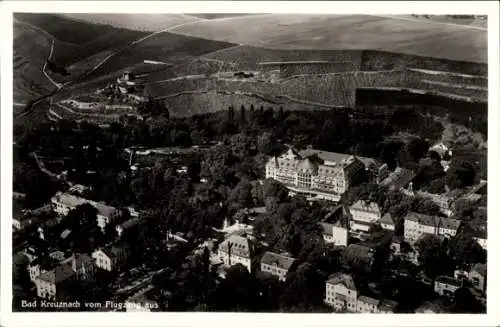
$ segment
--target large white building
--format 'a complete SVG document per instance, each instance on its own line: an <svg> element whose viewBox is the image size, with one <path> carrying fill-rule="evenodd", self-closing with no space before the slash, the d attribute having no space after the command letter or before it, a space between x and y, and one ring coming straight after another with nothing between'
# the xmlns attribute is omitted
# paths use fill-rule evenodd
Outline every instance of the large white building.
<svg viewBox="0 0 500 327"><path fill-rule="evenodd" d="M357 312L357 305L358 291L353 279L351 275L341 273L337 273L329 278L326 283L326 295L325 302L339 311Z"/></svg>
<svg viewBox="0 0 500 327"><path fill-rule="evenodd" d="M251 259L252 251L250 241L246 237L234 234L229 236L226 240L219 245L218 252L218 256L220 260L224 263L224 265L229 267L237 264L241 264L247 268L250 273L251 271Z"/></svg>
<svg viewBox="0 0 500 327"><path fill-rule="evenodd" d="M350 208L350 212L352 216L351 225L351 230L360 230L366 232L370 230L372 224L376 223L380 220L381 216L381 212L379 207L377 203L373 202L367 202L360 200L353 204Z"/></svg>
<svg viewBox="0 0 500 327"><path fill-rule="evenodd" d="M299 152L291 148L287 152L278 157L273 157L266 163L266 178L272 178L282 183L287 187L294 192L318 196L327 199L338 200L339 196L345 192L350 186L358 182L367 168L376 164L373 159L358 157L351 155L309 149ZM328 194L336 195L330 198Z"/></svg>
<svg viewBox="0 0 500 327"><path fill-rule="evenodd" d="M413 212L409 212L404 219L404 238L408 243L412 244L425 235L431 235L448 237L452 237L456 235L460 226L460 221L455 219L432 216Z"/></svg>
<svg viewBox="0 0 500 327"><path fill-rule="evenodd" d="M75 209L78 205L89 204L97 209L97 225L103 230L107 224L111 222L117 218L121 215L121 211L111 206L105 205L105 204L93 201L67 193L58 192L51 200L55 212L60 215L67 215L69 211Z"/></svg>
<svg viewBox="0 0 500 327"><path fill-rule="evenodd" d="M342 206L337 206L336 208L327 214L324 220L319 223L323 229L323 238L326 243L332 243L338 246L342 246L347 247L348 243L349 231L349 219L346 212Z"/></svg>

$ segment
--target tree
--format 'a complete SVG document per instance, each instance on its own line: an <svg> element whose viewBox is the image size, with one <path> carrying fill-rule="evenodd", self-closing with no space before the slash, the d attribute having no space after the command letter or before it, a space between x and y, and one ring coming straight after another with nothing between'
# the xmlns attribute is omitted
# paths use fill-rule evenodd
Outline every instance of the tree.
<svg viewBox="0 0 500 327"><path fill-rule="evenodd" d="M470 162L466 161L457 162L457 160L452 160L450 167L446 173L446 182L447 186L451 189L463 188L471 185L474 183L476 172L474 166Z"/></svg>
<svg viewBox="0 0 500 327"><path fill-rule="evenodd" d="M92 252L101 236L101 232L97 224L97 209L89 204L83 204L78 206L74 209L70 210L63 223L62 226L66 226L72 231L73 245L73 249L75 252L88 253Z"/></svg>
<svg viewBox="0 0 500 327"><path fill-rule="evenodd" d="M266 132L264 132L257 137L257 148L260 153L268 155L274 155L276 150L277 150L277 143L275 138L272 133Z"/></svg>
<svg viewBox="0 0 500 327"><path fill-rule="evenodd" d="M465 227L462 231L455 236L455 238L451 240L449 245L451 253L455 259L456 264L461 268L469 270L472 265L476 263L486 263L486 251L474 240L467 227Z"/></svg>
<svg viewBox="0 0 500 327"><path fill-rule="evenodd" d="M446 248L440 240L436 237L432 235L426 235L417 241L416 245L419 255L419 260L420 264L424 267L425 275L431 278L434 278L440 275L448 273L453 272L454 265L450 263L450 258L447 254Z"/></svg>

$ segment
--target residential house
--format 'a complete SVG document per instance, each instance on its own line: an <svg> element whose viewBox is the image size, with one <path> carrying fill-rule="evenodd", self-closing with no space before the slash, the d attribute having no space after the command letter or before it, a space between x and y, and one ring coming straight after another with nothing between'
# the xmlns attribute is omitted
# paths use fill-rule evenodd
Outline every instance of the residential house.
<svg viewBox="0 0 500 327"><path fill-rule="evenodd" d="M455 196L451 196L446 194L435 194L421 191L417 191L416 195L424 198L429 200L435 204L439 207L441 213L449 217L453 214L453 203L455 202L456 198Z"/></svg>
<svg viewBox="0 0 500 327"><path fill-rule="evenodd" d="M445 276L440 276L436 278L434 285L434 291L438 294L442 296L446 296L450 297L454 296L455 291L461 287L462 287L462 283L461 281L451 277Z"/></svg>
<svg viewBox="0 0 500 327"><path fill-rule="evenodd" d="M92 257L95 261L96 266L101 269L108 271L119 271L123 266L128 258L129 251L126 245L122 244L115 244L102 248L98 249L92 253Z"/></svg>
<svg viewBox="0 0 500 327"><path fill-rule="evenodd" d="M391 231L395 231L395 223L390 213L385 213L379 221L380 224L383 229Z"/></svg>
<svg viewBox="0 0 500 327"><path fill-rule="evenodd" d="M380 300L376 299L366 296L360 296L357 301L357 303L356 312L363 313L376 313L380 312L378 307L380 302Z"/></svg>
<svg viewBox="0 0 500 327"><path fill-rule="evenodd" d="M388 177L383 180L380 185L388 188L389 190L394 191L403 190L411 193L413 192L412 181L416 176L414 172L408 169L397 167L394 172L390 173Z"/></svg>
<svg viewBox="0 0 500 327"><path fill-rule="evenodd" d="M379 207L377 203L373 202L367 202L360 200L350 207L350 212L352 216L352 219L350 223L351 230L359 230L367 232L371 229L371 225L379 221L381 217L381 212Z"/></svg>
<svg viewBox="0 0 500 327"><path fill-rule="evenodd" d="M218 252L218 256L225 266L231 266L237 264L241 264L247 268L250 273L251 269L252 246L250 242L247 237L239 235L232 234L223 242L219 245Z"/></svg>
<svg viewBox="0 0 500 327"><path fill-rule="evenodd" d="M385 299L380 302L379 309L378 308L379 313L391 314L396 312L396 307L397 309L398 304L396 301L388 300L389 299Z"/></svg>
<svg viewBox="0 0 500 327"><path fill-rule="evenodd" d="M126 300L125 305L127 312L147 312L158 311L159 307L159 303L155 299L157 291L153 286L149 286L135 294Z"/></svg>
<svg viewBox="0 0 500 327"><path fill-rule="evenodd" d="M460 226L460 221L455 219L432 216L413 212L409 212L404 219L404 238L408 243L413 244L424 235L431 235L448 237L452 237L456 235Z"/></svg>
<svg viewBox="0 0 500 327"><path fill-rule="evenodd" d="M14 216L12 221L13 227L16 230L22 230L37 223L39 219L39 218L30 214L25 214L21 213L21 214Z"/></svg>
<svg viewBox="0 0 500 327"><path fill-rule="evenodd" d="M115 208L102 203L93 201L86 199L67 193L58 192L51 200L54 208L54 211L60 215L67 215L69 211L76 208L77 206L85 204L89 204L97 209L97 225L103 230L108 223L115 220L121 216L121 211Z"/></svg>
<svg viewBox="0 0 500 327"><path fill-rule="evenodd" d="M72 260L72 268L76 275L76 279L80 281L90 281L94 280L95 276L96 268L94 261L90 256L84 253L75 253Z"/></svg>
<svg viewBox="0 0 500 327"><path fill-rule="evenodd" d="M468 277L470 282L473 286L473 288L485 294L486 290L487 270L487 264L477 263L471 269Z"/></svg>
<svg viewBox="0 0 500 327"><path fill-rule="evenodd" d="M261 259L261 271L275 276L281 281L285 281L287 274L293 266L295 259L291 257L285 255L279 254L273 252L267 251Z"/></svg>
<svg viewBox="0 0 500 327"><path fill-rule="evenodd" d="M75 273L69 263L65 263L49 271L43 273L38 276L35 281L37 292L38 297L51 300L56 300L61 298L68 294L71 289L76 277Z"/></svg>
<svg viewBox="0 0 500 327"><path fill-rule="evenodd" d="M45 273L49 271L58 266L59 262L49 257L44 257L46 258L38 258L34 259L31 263L28 264L27 268L29 272L30 278L31 281L35 283L37 277L44 273Z"/></svg>
<svg viewBox="0 0 500 327"><path fill-rule="evenodd" d="M351 275L342 273L336 273L329 278L326 282L326 294L325 303L333 307L338 311L342 311L356 312L358 292L353 278Z"/></svg>
<svg viewBox="0 0 500 327"><path fill-rule="evenodd" d="M349 229L349 225L348 218L343 207L341 206L337 206L331 211L327 214L324 220L319 223L323 230L323 236L325 243L333 243L338 246L348 246Z"/></svg>

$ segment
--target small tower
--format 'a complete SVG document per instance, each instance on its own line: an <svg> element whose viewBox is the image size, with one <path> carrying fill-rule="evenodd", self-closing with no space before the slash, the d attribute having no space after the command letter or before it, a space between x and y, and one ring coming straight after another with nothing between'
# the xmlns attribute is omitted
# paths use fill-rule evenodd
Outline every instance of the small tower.
<svg viewBox="0 0 500 327"><path fill-rule="evenodd" d="M44 231L42 227L40 225L37 230L39 234L39 238L43 240L45 240L44 235Z"/></svg>

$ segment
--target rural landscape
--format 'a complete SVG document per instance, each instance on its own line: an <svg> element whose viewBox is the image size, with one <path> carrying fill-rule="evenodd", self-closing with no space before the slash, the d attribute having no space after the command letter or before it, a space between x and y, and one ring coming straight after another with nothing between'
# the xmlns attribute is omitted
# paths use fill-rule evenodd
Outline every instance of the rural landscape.
<svg viewBox="0 0 500 327"><path fill-rule="evenodd" d="M487 16L459 15L190 14L14 13L13 64L14 169L13 174L13 311L201 311L343 313L484 313L486 309L488 98Z"/></svg>

